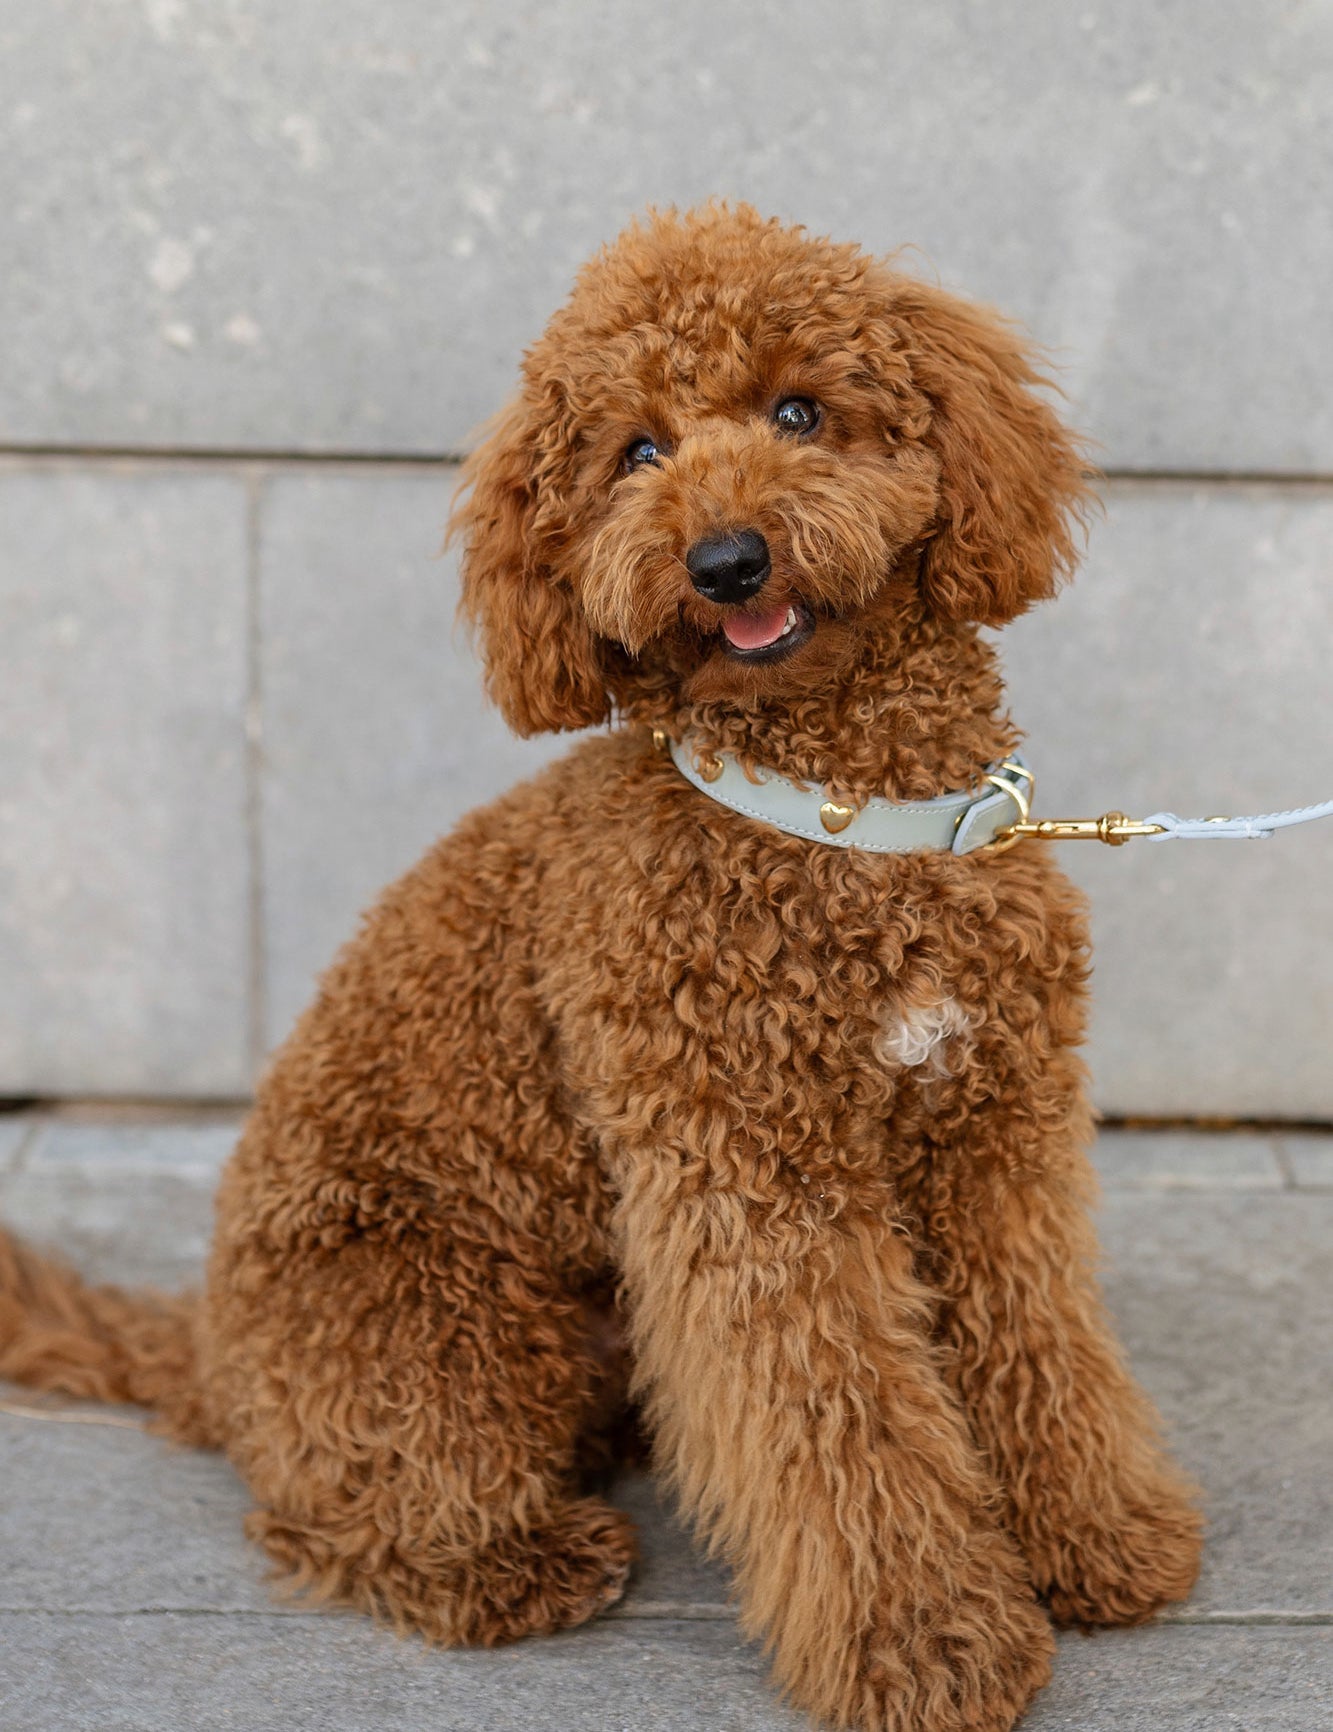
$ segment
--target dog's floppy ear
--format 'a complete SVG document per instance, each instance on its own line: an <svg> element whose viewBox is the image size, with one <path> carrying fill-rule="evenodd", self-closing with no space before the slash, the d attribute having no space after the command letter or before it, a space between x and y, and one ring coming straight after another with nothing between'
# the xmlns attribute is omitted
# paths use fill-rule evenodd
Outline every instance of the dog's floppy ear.
<svg viewBox="0 0 1333 1732"><path fill-rule="evenodd" d="M521 735L583 728L606 720L610 705L596 644L574 590L553 566L565 517L560 476L565 453L558 415L544 416L523 396L494 419L483 441L464 465L462 484L450 518L449 538L463 536L461 612L480 634L487 691L514 731Z"/></svg>
<svg viewBox="0 0 1333 1732"><path fill-rule="evenodd" d="M939 515L923 554L922 577L927 602L943 617L999 626L1052 594L1076 563L1075 531L1081 528L1092 500L1079 443L1032 387L1045 383L1021 338L999 315L917 282L899 278L898 304L913 382L928 401L930 418L925 438L940 460Z"/></svg>

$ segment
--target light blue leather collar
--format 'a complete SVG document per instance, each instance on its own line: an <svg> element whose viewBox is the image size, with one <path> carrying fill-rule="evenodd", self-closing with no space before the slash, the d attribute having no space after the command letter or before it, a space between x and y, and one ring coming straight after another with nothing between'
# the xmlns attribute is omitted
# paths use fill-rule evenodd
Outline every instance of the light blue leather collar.
<svg viewBox="0 0 1333 1732"><path fill-rule="evenodd" d="M702 793L739 814L773 826L786 833L832 846L886 853L938 850L964 855L990 844L998 831L1028 815L1032 776L1017 755L985 770L977 788L921 802L897 802L872 797L860 808L835 802L823 789L803 787L772 770L759 770L753 780L730 753L701 750L688 735L680 742L668 742L670 754L679 771Z"/></svg>

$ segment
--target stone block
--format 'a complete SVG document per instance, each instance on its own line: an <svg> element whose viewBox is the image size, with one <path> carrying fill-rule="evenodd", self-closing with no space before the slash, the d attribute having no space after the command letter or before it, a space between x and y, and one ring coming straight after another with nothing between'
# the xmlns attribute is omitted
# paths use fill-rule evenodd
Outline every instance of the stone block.
<svg viewBox="0 0 1333 1732"><path fill-rule="evenodd" d="M1283 1178L1271 1138L1259 1135L1107 1130L1098 1137L1093 1156L1104 1188L1114 1189L1167 1190L1281 1190Z"/></svg>
<svg viewBox="0 0 1333 1732"><path fill-rule="evenodd" d="M6 1225L38 1242L56 1246L91 1279L176 1288L198 1284L211 1230L212 1200L222 1164L234 1145L239 1127L234 1114L213 1120L177 1122L38 1120L15 1168L0 1175L0 1217Z"/></svg>
<svg viewBox="0 0 1333 1732"><path fill-rule="evenodd" d="M1290 1166L1295 1183L1299 1188L1333 1189L1333 1136L1313 1135L1285 1135L1280 1140L1280 1147Z"/></svg>
<svg viewBox="0 0 1333 1732"><path fill-rule="evenodd" d="M619 1475L606 1495L633 1518L640 1538L641 1554L625 1599L608 1615L633 1619L732 1617L734 1611L729 1571L697 1547L670 1494L647 1471Z"/></svg>
<svg viewBox="0 0 1333 1732"><path fill-rule="evenodd" d="M458 593L454 559L438 556L454 476L442 469L419 473L309 472L271 477L263 495L261 555L264 918L268 1040L280 1039L311 994L314 978L354 931L358 913L463 814L568 748L563 740L518 741L482 698L479 668L455 619Z"/></svg>
<svg viewBox="0 0 1333 1732"><path fill-rule="evenodd" d="M0 956L0 1094L239 1095L248 1086L248 845L246 803L246 496L239 477L182 466L0 462L0 631L5 671L0 683Z"/></svg>
<svg viewBox="0 0 1333 1732"><path fill-rule="evenodd" d="M5 1174L16 1160L32 1132L32 1122L24 1115L0 1116L0 1178Z"/></svg>
<svg viewBox="0 0 1333 1732"><path fill-rule="evenodd" d="M1333 1291L1327 1278L1333 1196L1210 1192L1162 1195L1107 1190L1099 1222L1107 1260L1106 1293L1134 1369L1161 1408L1174 1453L1201 1486L1208 1528L1202 1577L1184 1616L1333 1615L1333 1418L1326 1396L1333 1374Z"/></svg>
<svg viewBox="0 0 1333 1732"><path fill-rule="evenodd" d="M280 1611L265 1580L267 1559L245 1540L242 1524L254 1501L223 1456L176 1447L128 1427L143 1416L133 1409L92 1407L0 1384L0 1399L37 1411L105 1417L128 1424L67 1423L16 1415L0 1407L0 1463L11 1491L0 1514L0 1549L5 1563L0 1610L76 1614L243 1611L264 1614Z"/></svg>
<svg viewBox="0 0 1333 1732"><path fill-rule="evenodd" d="M1333 497L1323 489L1116 482L1107 488L1107 520L1094 527L1087 565L1069 592L1001 633L1013 712L1028 731L1028 756L1038 775L1037 815L1095 815L1103 811L1254 814L1309 804L1332 796L1327 747L1333 728L1327 645L1333 638L1333 589L1328 582ZM1333 819L1259 842L1137 841L1115 850L1088 843L1060 845L1058 858L1091 897L1095 950L1092 1064L1097 1103L1112 1114L1333 1118L1333 972L1323 962L1333 949Z"/></svg>
<svg viewBox="0 0 1333 1732"><path fill-rule="evenodd" d="M812 1732L809 1719L779 1702L760 1654L724 1622L605 1623L496 1650L429 1651L351 1617L194 1615L169 1612L152 1616L0 1612L0 1690L24 1732L115 1728L117 1732L267 1732L274 1724L299 1732L550 1732L718 1732ZM1053 1681L1022 1723L1036 1732L1215 1732L1224 1727L1266 1732L1323 1732L1333 1680L1333 1638L1327 1628L1153 1628L1061 1638Z"/></svg>
<svg viewBox="0 0 1333 1732"><path fill-rule="evenodd" d="M727 1623L596 1624L588 1628L494 1650L428 1651L360 1618L327 1614L297 1617L186 1616L170 1613L154 1617L0 1616L0 1689L25 1732L69 1732L70 1727L133 1728L133 1732L264 1732L278 1724L289 1732L354 1732L566 1732L697 1732L722 1725L730 1732L811 1732L808 1719L778 1703L761 1658Z"/></svg>
<svg viewBox="0 0 1333 1732"><path fill-rule="evenodd" d="M1333 146L1333 21L1324 7L1248 8L1197 0L1098 9L984 8L949 0L928 7L768 8L761 29L721 29L707 0L646 13L590 8L576 0L490 9L462 1L397 14L367 0L320 7L264 0L218 9L158 0L136 7L63 0L56 30L43 7L10 8L0 40L0 112L7 127L0 218L0 440L86 445L410 452L454 451L510 390L518 354L565 292L576 265L640 207L728 195L881 250L906 246L905 263L1023 316L1064 365L1076 416L1121 468L1328 471L1333 464L1332 337L1325 309L1333 246L1325 209Z"/></svg>
<svg viewBox="0 0 1333 1732"><path fill-rule="evenodd" d="M1021 1723L1026 1732L1233 1732L1315 1732L1324 1724L1333 1680L1333 1635L1327 1628L1176 1628L1100 1632L1090 1638L1071 1633L1061 1638L1052 1684Z"/></svg>

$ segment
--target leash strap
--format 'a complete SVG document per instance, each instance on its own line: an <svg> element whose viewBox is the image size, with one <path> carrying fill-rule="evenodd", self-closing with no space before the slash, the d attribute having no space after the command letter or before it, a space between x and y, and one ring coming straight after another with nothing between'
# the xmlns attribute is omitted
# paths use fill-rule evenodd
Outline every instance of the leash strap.
<svg viewBox="0 0 1333 1732"><path fill-rule="evenodd" d="M1202 818L1183 818L1171 812L1156 813L1143 820L1133 820L1116 811L1094 819L1033 819L1027 816L997 832L995 847L1002 850L1025 838L1049 841L1092 840L1118 846L1141 836L1152 841L1209 839L1222 840L1269 839L1280 829L1333 816L1333 800L1294 809L1255 816L1213 816Z"/></svg>
<svg viewBox="0 0 1333 1732"><path fill-rule="evenodd" d="M1281 829L1333 816L1333 799L1299 808L1252 816L1217 815L1200 818L1183 818L1172 812L1160 812L1138 821L1120 812L1108 812L1095 819L1033 819L1029 811L1020 811L1018 820L997 831L991 851L1003 851L1025 838L1047 841L1092 840L1115 846L1140 837L1152 840L1230 840L1269 839Z"/></svg>
<svg viewBox="0 0 1333 1732"><path fill-rule="evenodd" d="M1153 825L1159 832L1150 839L1269 839L1277 830L1333 816L1333 799L1321 803L1274 813L1245 817L1182 818L1171 812L1156 813L1143 822Z"/></svg>

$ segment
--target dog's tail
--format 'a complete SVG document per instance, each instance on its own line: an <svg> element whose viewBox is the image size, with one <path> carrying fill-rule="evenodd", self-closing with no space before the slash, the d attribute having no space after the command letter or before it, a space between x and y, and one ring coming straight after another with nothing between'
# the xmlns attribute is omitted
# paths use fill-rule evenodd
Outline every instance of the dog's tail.
<svg viewBox="0 0 1333 1732"><path fill-rule="evenodd" d="M153 1428L184 1442L214 1446L220 1441L206 1418L195 1341L196 1295L171 1296L89 1284L58 1260L35 1251L0 1228L0 1377L37 1389L108 1402L127 1402L152 1409L159 1419Z"/></svg>

